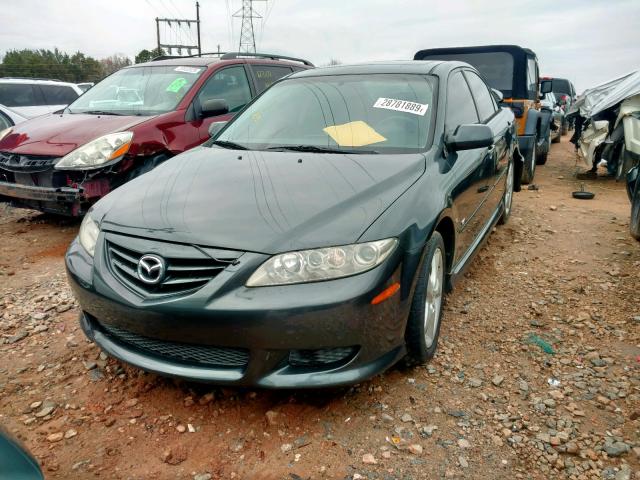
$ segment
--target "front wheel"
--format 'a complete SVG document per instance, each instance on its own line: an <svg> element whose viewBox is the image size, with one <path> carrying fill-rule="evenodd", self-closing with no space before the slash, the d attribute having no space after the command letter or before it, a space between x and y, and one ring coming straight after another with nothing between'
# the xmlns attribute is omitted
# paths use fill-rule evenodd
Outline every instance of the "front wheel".
<svg viewBox="0 0 640 480"><path fill-rule="evenodd" d="M631 211L630 224L630 233L635 239L640 241L640 178L636 182L634 195L632 197Z"/></svg>
<svg viewBox="0 0 640 480"><path fill-rule="evenodd" d="M534 135L532 144L532 148L527 152L524 158L524 164L522 174L522 184L528 184L532 182L535 175L535 171L537 163L536 153L537 147L537 135Z"/></svg>
<svg viewBox="0 0 640 480"><path fill-rule="evenodd" d="M510 162L507 173L505 188L505 193L503 197L503 201L504 207L502 215L499 220L498 223L502 225L507 223L511 212L512 202L513 198L514 184L514 171L513 162Z"/></svg>
<svg viewBox="0 0 640 480"><path fill-rule="evenodd" d="M445 265L445 249L443 240L439 232L434 232L426 247L426 253L419 275L413 299L406 332L407 355L409 363L415 363L422 364L433 357L437 348L444 297Z"/></svg>

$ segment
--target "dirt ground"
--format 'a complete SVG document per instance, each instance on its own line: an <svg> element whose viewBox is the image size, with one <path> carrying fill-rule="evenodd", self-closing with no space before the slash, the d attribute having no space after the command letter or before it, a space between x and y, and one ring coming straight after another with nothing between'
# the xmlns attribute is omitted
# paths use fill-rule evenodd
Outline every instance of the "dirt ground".
<svg viewBox="0 0 640 480"><path fill-rule="evenodd" d="M23 441L40 461L47 478L172 479L420 479L453 478L506 479L640 479L640 245L628 233L629 205L623 185L604 178L584 183L587 190L597 193L594 201L574 200L570 192L578 189L574 151L566 139L553 147L547 164L536 171L536 189L515 194L513 214L507 226L498 226L464 278L448 298L437 356L429 365L412 368L398 367L353 388L305 392L226 389L174 381L141 372L105 356L83 336L77 322L78 310L65 280L63 254L79 223L0 206L0 424Z"/></svg>

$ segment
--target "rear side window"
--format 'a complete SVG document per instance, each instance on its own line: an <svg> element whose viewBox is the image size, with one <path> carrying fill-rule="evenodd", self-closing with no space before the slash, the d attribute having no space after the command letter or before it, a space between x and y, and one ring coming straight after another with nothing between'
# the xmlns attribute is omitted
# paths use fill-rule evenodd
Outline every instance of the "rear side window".
<svg viewBox="0 0 640 480"><path fill-rule="evenodd" d="M501 91L506 98L512 97L514 72L514 60L512 54L505 52L469 52L467 53L427 54L419 60L439 60L460 61L468 63L479 71L491 87Z"/></svg>
<svg viewBox="0 0 640 480"><path fill-rule="evenodd" d="M565 94L571 96L573 94L571 86L568 80L564 79L552 79L552 91L558 93Z"/></svg>
<svg viewBox="0 0 640 480"><path fill-rule="evenodd" d="M483 122L487 121L496 112L491 94L483 80L476 74L467 70L464 75L467 79L477 106L478 113L480 117L480 121Z"/></svg>
<svg viewBox="0 0 640 480"><path fill-rule="evenodd" d="M6 115L2 112L0 110L0 130L3 130L14 125L13 121Z"/></svg>
<svg viewBox="0 0 640 480"><path fill-rule="evenodd" d="M199 92L197 98L201 106L203 102L212 99L222 99L226 100L229 106L229 112L237 112L251 100L251 93L248 80L243 66L234 66L220 70L210 77Z"/></svg>
<svg viewBox="0 0 640 480"><path fill-rule="evenodd" d="M56 85L40 85L39 87L43 94L46 105L68 105L78 98L79 95L71 88L72 87Z"/></svg>
<svg viewBox="0 0 640 480"><path fill-rule="evenodd" d="M458 71L450 77L447 89L447 98L445 128L447 132L454 131L459 125L466 124L473 124L479 121L473 99L467 83L464 78L461 72Z"/></svg>
<svg viewBox="0 0 640 480"><path fill-rule="evenodd" d="M19 107L38 106L43 104L38 99L34 86L30 84L20 84L0 83L0 103L8 107Z"/></svg>
<svg viewBox="0 0 640 480"><path fill-rule="evenodd" d="M537 67L535 59L531 57L527 57L527 87L529 99L535 99L538 89L538 74Z"/></svg>
<svg viewBox="0 0 640 480"><path fill-rule="evenodd" d="M254 75L256 79L258 92L262 92L263 91L276 81L292 72L291 68L281 66L251 65Z"/></svg>

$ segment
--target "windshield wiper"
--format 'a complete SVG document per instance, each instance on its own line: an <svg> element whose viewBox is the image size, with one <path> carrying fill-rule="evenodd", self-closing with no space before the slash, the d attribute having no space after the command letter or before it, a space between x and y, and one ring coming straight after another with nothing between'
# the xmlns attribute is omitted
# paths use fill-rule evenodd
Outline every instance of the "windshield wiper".
<svg viewBox="0 0 640 480"><path fill-rule="evenodd" d="M111 111L93 110L89 110L91 111L76 112L79 113L94 115L111 115L120 116L124 114L122 114Z"/></svg>
<svg viewBox="0 0 640 480"><path fill-rule="evenodd" d="M222 140L216 140L212 142L213 145L217 145L227 149L248 150L248 148L240 144L234 142Z"/></svg>
<svg viewBox="0 0 640 480"><path fill-rule="evenodd" d="M306 152L329 153L354 154L377 154L380 152L373 150L353 150L341 149L332 147L328 147L311 145L283 145L281 146L268 147L267 150L284 150Z"/></svg>

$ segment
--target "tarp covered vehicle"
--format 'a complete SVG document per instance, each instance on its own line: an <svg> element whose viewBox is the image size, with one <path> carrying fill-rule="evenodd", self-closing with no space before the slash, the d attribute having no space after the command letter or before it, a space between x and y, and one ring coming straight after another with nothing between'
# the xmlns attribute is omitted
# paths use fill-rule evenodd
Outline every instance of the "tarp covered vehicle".
<svg viewBox="0 0 640 480"><path fill-rule="evenodd" d="M634 237L640 239L640 87L640 69L586 90L570 108L569 114L577 117L576 128L573 138L586 165L592 167L592 171L595 175L595 169L600 160L606 160L609 172L627 183L627 190L632 203L631 232Z"/></svg>
<svg viewBox="0 0 640 480"><path fill-rule="evenodd" d="M413 60L445 60L462 61L470 64L480 72L489 86L502 92L504 105L511 108L516 118L520 152L524 157L524 165L522 173L522 183L529 183L534 179L536 164L545 164L550 146L550 123L551 115L542 116L539 98L539 67L536 55L532 50L514 45L491 45L487 46L437 48L418 51Z"/></svg>

